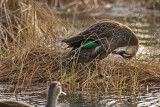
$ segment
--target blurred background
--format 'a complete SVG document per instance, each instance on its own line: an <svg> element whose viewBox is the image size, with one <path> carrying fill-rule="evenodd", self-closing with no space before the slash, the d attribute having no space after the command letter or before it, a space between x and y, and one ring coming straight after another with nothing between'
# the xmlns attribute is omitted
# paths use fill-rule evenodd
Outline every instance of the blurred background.
<svg viewBox="0 0 160 107"><path fill-rule="evenodd" d="M159 55L160 51L159 52L160 46L160 0L47 0L48 3L52 10L57 16L61 18L67 23L68 23L77 29L79 32L85 29L96 21L98 20L105 19L110 19L118 21L132 28L132 29L138 36L140 40L140 52L145 51L145 53L149 52L146 50L151 49L154 55ZM147 49L145 48L143 47L147 47Z"/></svg>
<svg viewBox="0 0 160 107"><path fill-rule="evenodd" d="M3 100L18 100L33 104L37 107L43 107L46 102L47 81L51 81L55 80L60 81L65 92L67 92L67 96L63 97L60 97L58 107L152 107L159 107L160 103L160 92L159 94L160 86L160 46L160 0L0 0L0 94L0 99ZM130 27L137 35L140 41L140 47L136 59L122 61L123 63L119 62L113 63L108 59L99 64L78 65L68 66L69 65L59 67L59 63L57 60L57 56L66 54L64 49L67 45L62 44L61 40L69 37L74 36L88 27L92 24L101 19L110 19L118 21ZM106 78L99 78L99 71L107 74Z"/></svg>

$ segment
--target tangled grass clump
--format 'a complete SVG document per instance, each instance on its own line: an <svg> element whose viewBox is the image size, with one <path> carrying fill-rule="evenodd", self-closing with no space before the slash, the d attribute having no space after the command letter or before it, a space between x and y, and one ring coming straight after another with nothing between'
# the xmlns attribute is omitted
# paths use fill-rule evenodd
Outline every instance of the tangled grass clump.
<svg viewBox="0 0 160 107"><path fill-rule="evenodd" d="M40 2L24 0L11 0L7 1L1 1L0 12L1 10L1 16L0 20L1 20L0 26L1 30L0 37L1 48L0 46L1 51L0 56L1 63L0 67L1 71L0 77L0 81L11 81L15 82L24 81L28 81L28 77L30 81L40 80L38 79L32 80L31 75L36 74L32 77L39 78L48 78L43 75L44 71L51 69L52 71L54 70L49 67L50 68L44 68L49 66L52 64L54 65L58 63L56 61L54 64L55 58L56 60L58 56L54 56L57 55L61 55L62 53L63 52L59 49L62 47L59 43L60 40L62 35L67 35L67 33L66 29L70 29L75 30L65 23L52 14L46 4ZM35 75L37 74L35 73L39 74L41 75ZM53 62L48 62L48 61L52 61Z"/></svg>

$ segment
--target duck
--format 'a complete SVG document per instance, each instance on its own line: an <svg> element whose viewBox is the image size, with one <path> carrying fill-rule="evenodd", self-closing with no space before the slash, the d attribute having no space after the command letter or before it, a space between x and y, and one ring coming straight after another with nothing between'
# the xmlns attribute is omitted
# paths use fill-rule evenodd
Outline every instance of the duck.
<svg viewBox="0 0 160 107"><path fill-rule="evenodd" d="M60 82L56 81L52 81L54 82L51 82L48 89L47 102L45 107L56 107L57 100L60 94L65 95L67 94L63 92L61 86L60 87ZM29 105L31 104L24 103L20 101L7 100L4 100L0 101L0 107L34 107L34 105Z"/></svg>
<svg viewBox="0 0 160 107"><path fill-rule="evenodd" d="M107 57L110 53L115 54L121 55L124 58L131 58L136 55L139 45L139 41L137 35L127 26L119 22L112 20L108 19L104 19L96 22L92 25L90 26L86 29L75 36L62 40L62 43L65 43L69 46L66 48L71 48L71 49L66 55L62 56L60 60L63 62L70 61L74 61L78 63L85 63L90 62L95 59L101 60ZM120 48L121 47L126 47L126 49L124 50L114 51L118 48Z"/></svg>

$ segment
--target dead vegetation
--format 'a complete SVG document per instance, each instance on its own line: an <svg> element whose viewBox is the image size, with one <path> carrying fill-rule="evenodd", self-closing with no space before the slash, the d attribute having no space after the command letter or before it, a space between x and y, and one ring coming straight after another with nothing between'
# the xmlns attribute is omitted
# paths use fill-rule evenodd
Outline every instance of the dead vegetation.
<svg viewBox="0 0 160 107"><path fill-rule="evenodd" d="M111 0L46 0L51 8L55 13L64 13L62 14L67 13L67 14L71 13L72 14L73 12L77 14L86 14L92 12L98 11L101 8L99 7L107 3L114 2Z"/></svg>
<svg viewBox="0 0 160 107"><path fill-rule="evenodd" d="M85 90L97 89L100 93L106 92L106 94L111 87L119 94L122 94L124 89L129 89L135 93L138 89L141 83L153 82L157 83L160 82L160 61L140 61L137 59L128 60L120 59L120 61L117 60L118 58L113 59L113 56L101 61L94 61L90 63L83 64L67 63L62 63L58 61L58 57L63 54L66 54L62 51L64 47L60 44L61 38L65 38L69 35L68 31L74 31L74 28L66 24L55 16L47 6L43 3L24 0L12 0L4 1L6 0L0 2L0 30L1 28L0 35L1 50L0 53L0 82L20 83L18 84L25 83L43 82L56 80L60 81L67 90L68 88L68 92L73 92L78 89Z"/></svg>

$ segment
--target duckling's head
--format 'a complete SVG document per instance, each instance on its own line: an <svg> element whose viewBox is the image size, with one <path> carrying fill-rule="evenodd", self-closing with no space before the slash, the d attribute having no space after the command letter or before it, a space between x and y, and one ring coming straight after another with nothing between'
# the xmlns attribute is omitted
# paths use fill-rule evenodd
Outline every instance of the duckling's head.
<svg viewBox="0 0 160 107"><path fill-rule="evenodd" d="M54 81L50 83L48 91L48 98L46 107L56 107L56 103L58 98L60 94L64 94L63 95L66 93L62 92L62 89L60 83L58 81Z"/></svg>
<svg viewBox="0 0 160 107"><path fill-rule="evenodd" d="M53 82L51 82L49 88L49 95L52 94L50 95L54 94L55 96L59 96L61 94L62 90L62 89L59 82L55 81Z"/></svg>

